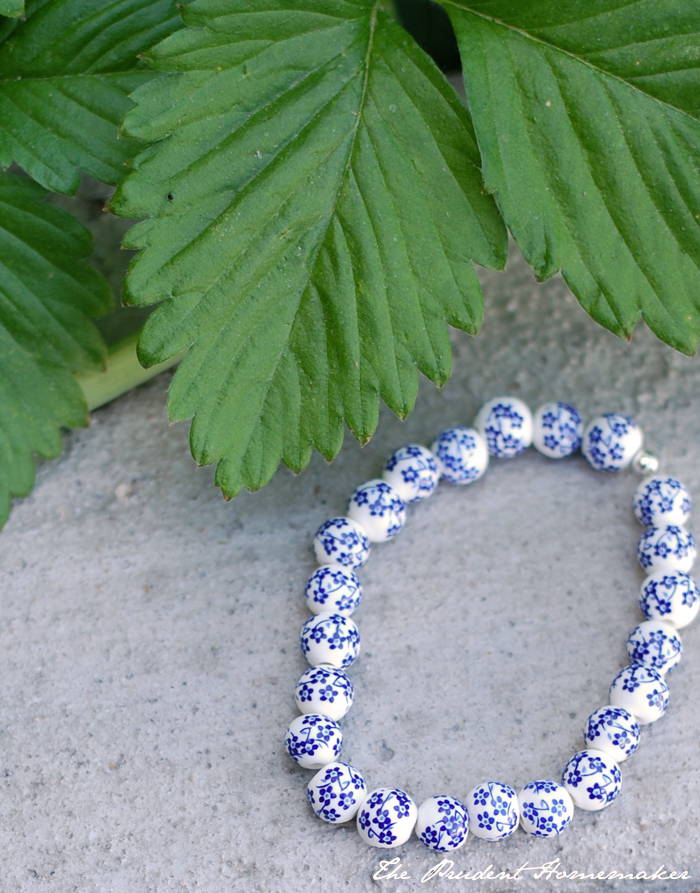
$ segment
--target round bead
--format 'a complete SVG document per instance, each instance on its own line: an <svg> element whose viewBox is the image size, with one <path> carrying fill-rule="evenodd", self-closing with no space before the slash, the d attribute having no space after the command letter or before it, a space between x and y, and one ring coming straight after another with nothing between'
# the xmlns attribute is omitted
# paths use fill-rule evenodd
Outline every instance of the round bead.
<svg viewBox="0 0 700 893"><path fill-rule="evenodd" d="M285 738L284 744L289 756L303 768L312 769L319 769L325 765L336 760L342 749L343 736L340 727L332 720L325 716L314 714L307 714L295 718L289 726Z"/></svg>
<svg viewBox="0 0 700 893"><path fill-rule="evenodd" d="M331 610L349 617L361 602L362 590L359 579L353 572L338 565L323 565L312 574L306 584L305 595L307 605L312 612L317 613Z"/></svg>
<svg viewBox="0 0 700 893"><path fill-rule="evenodd" d="M569 793L576 807L589 811L596 811L605 807L615 800L621 788L621 774L616 762L611 756L598 749L587 749L576 753L567 764L563 772L562 783Z"/></svg>
<svg viewBox="0 0 700 893"><path fill-rule="evenodd" d="M654 620L647 620L637 626L630 635L627 642L627 648L630 664L638 664L655 669L659 674L664 675L680 661L682 654L682 645L680 637L670 625L662 621Z"/></svg>
<svg viewBox="0 0 700 893"><path fill-rule="evenodd" d="M518 798L515 791L508 785L498 782L486 782L471 790L466 799L471 834L479 838L489 840L499 840L512 835L518 826L519 818Z"/></svg>
<svg viewBox="0 0 700 893"><path fill-rule="evenodd" d="M440 474L435 457L427 448L420 445L409 445L396 450L387 462L382 477L399 495L405 503L412 503L422 501L433 493L439 481Z"/></svg>
<svg viewBox="0 0 700 893"><path fill-rule="evenodd" d="M534 836L547 838L559 836L569 825L574 815L574 804L568 791L560 784L547 780L537 780L526 785L518 795L521 825L526 832Z"/></svg>
<svg viewBox="0 0 700 893"><path fill-rule="evenodd" d="M542 454L551 458L560 458L568 456L575 452L580 447L583 430L583 422L577 410L566 403L556 402L545 404L536 410L533 421L533 446Z"/></svg>
<svg viewBox="0 0 700 893"><path fill-rule="evenodd" d="M325 766L312 778L307 787L307 798L311 807L318 816L325 821L335 824L346 822L355 816L368 791L363 777L354 767L342 762L332 762Z"/></svg>
<svg viewBox="0 0 700 893"><path fill-rule="evenodd" d="M432 445L431 450L435 455L440 472L447 481L454 484L468 484L481 477L488 467L489 457L486 443L480 433L475 429L460 426L444 430Z"/></svg>
<svg viewBox="0 0 700 893"><path fill-rule="evenodd" d="M584 732L584 739L587 747L602 751L608 754L618 763L622 762L634 753L638 749L640 738L640 728L633 715L627 710L621 707L607 706L600 708L589 716Z"/></svg>
<svg viewBox="0 0 700 893"><path fill-rule="evenodd" d="M685 627L694 620L700 608L700 590L696 582L688 575L677 571L658 571L648 576L640 586L640 607L646 618L662 620L677 629Z"/></svg>
<svg viewBox="0 0 700 893"><path fill-rule="evenodd" d="M669 703L669 691L666 682L656 670L636 664L624 668L614 679L609 692L610 705L622 707L634 715L640 725L646 725L659 719L665 712Z"/></svg>
<svg viewBox="0 0 700 893"><path fill-rule="evenodd" d="M648 574L657 571L680 571L686 574L692 567L696 558L696 545L692 534L681 525L667 525L656 527L649 527L640 538L637 549L637 557L641 566Z"/></svg>
<svg viewBox="0 0 700 893"><path fill-rule="evenodd" d="M458 799L449 796L439 795L425 800L418 809L418 815L415 828L416 835L424 845L433 850L441 852L449 852L457 849L465 843L468 834L469 818L466 808Z"/></svg>
<svg viewBox="0 0 700 893"><path fill-rule="evenodd" d="M320 714L337 721L344 717L351 708L354 698L354 690L351 680L342 670L335 667L314 666L306 670L298 680L295 691L295 701L300 711L304 714Z"/></svg>
<svg viewBox="0 0 700 893"><path fill-rule="evenodd" d="M360 837L369 845L381 848L389 848L401 846L409 840L417 819L417 807L413 800L404 792L398 789L385 787L374 790L365 800L361 806L357 816L357 826Z"/></svg>
<svg viewBox="0 0 700 893"><path fill-rule="evenodd" d="M375 479L360 486L353 492L348 504L348 516L362 526L370 542L385 542L400 532L405 520L405 504L397 492L386 481Z"/></svg>
<svg viewBox="0 0 700 893"><path fill-rule="evenodd" d="M343 668L352 664L360 653L360 637L358 628L350 618L334 612L322 612L312 616L303 626L301 636L301 649L309 664L313 667L321 665Z"/></svg>
<svg viewBox="0 0 700 893"><path fill-rule="evenodd" d="M634 514L639 521L646 526L683 525L689 518L691 507L690 497L687 490L677 479L670 477L655 476L643 480L636 489L634 497Z"/></svg>
<svg viewBox="0 0 700 893"><path fill-rule="evenodd" d="M321 525L314 538L314 551L319 564L324 565L331 563L351 568L361 567L368 559L370 552L370 544L365 531L360 524L346 517L333 518Z"/></svg>
<svg viewBox="0 0 700 893"><path fill-rule="evenodd" d="M643 433L633 420L621 414L607 414L595 418L587 425L583 435L581 450L592 467L598 470L614 472L628 467L643 445Z"/></svg>
<svg viewBox="0 0 700 893"><path fill-rule="evenodd" d="M513 458L531 445L533 437L533 423L531 411L523 401L513 397L500 397L488 401L479 411L473 425L482 435L486 441L490 455L503 458Z"/></svg>

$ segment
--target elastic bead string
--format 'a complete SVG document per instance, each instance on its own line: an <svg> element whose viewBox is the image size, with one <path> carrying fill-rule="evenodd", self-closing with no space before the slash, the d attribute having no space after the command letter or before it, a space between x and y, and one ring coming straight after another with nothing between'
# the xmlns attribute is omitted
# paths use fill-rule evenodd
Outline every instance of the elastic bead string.
<svg viewBox="0 0 700 893"><path fill-rule="evenodd" d="M442 432L429 448L412 444L394 451L381 476L358 487L349 499L347 515L324 522L314 538L314 550L320 566L307 581L305 596L312 615L301 631L301 649L310 665L296 684L295 700L302 714L289 725L284 743L288 753L300 766L317 771L306 788L309 805L320 818L335 825L355 818L360 836L369 845L385 848L400 846L415 832L424 845L441 853L462 847L469 833L490 841L507 838L519 827L537 837L558 837L570 824L576 807L590 812L604 808L618 797L621 787L620 763L634 754L640 743L640 726L654 722L666 712L670 698L664 675L681 660L682 646L677 630L692 622L700 607L700 589L688 575L697 554L693 537L683 526L690 514L690 496L675 478L657 476L659 461L643 449L643 432L630 418L615 413L597 417L584 428L578 411L565 403L547 403L533 414L521 400L507 396L488 401L477 414L473 427L455 427ZM592 712L584 727L584 747L565 766L560 780L533 780L518 793L502 781L488 781L474 787L462 801L450 795L435 795L417 806L407 792L386 786L369 792L361 772L338 759L344 741L339 723L354 703L353 685L345 671L360 654L360 632L350 616L362 599L362 586L355 572L369 557L371 543L385 542L398 534L405 523L406 504L421 502L434 492L440 478L457 485L468 485L486 472L490 457L513 458L532 445L541 453L557 460L581 451L593 469L614 472L629 467L646 476L636 489L633 506L635 516L646 528L639 541L636 555L647 576L640 588L640 607L646 619L631 632L627 644L629 663L611 682L609 703Z"/></svg>

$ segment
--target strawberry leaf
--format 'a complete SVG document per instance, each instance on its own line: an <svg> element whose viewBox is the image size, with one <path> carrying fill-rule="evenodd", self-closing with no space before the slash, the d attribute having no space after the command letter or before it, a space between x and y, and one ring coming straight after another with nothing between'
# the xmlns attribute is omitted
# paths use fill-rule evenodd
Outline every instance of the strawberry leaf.
<svg viewBox="0 0 700 893"><path fill-rule="evenodd" d="M127 300L133 304L165 303L148 319L140 344L141 360L153 364L187 349L169 392L171 419L193 418L190 443L198 463L218 463L217 480L228 496L265 485L282 460L296 472L305 466L315 445L329 460L339 451L346 422L362 443L376 428L380 397L403 418L416 400L417 369L440 385L449 377L451 358L446 322L473 333L479 328L483 303L472 261L498 268L506 262L506 232L493 200L484 194L470 117L436 66L378 6L364 0L245 0L233 6L223 0L197 0L182 12L188 28L163 41L148 56L149 63L169 74L138 89L124 125L127 134L154 144L135 160L136 171L122 184L111 205L119 215L148 218L130 231L124 246L141 249L126 280Z"/></svg>

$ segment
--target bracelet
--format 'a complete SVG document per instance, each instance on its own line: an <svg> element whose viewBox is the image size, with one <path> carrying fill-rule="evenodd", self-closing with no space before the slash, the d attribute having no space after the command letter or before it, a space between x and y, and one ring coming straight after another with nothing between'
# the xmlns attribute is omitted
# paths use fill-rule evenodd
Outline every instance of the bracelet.
<svg viewBox="0 0 700 893"><path fill-rule="evenodd" d="M576 807L593 812L615 801L622 785L619 765L639 748L641 726L657 721L668 708L669 692L664 675L679 662L683 648L677 631L693 621L700 607L700 589L688 574L697 556L694 538L684 527L691 509L687 488L674 478L658 475L659 461L643 449L643 433L633 420L618 414L601 415L584 427L577 409L564 403L547 403L533 414L520 399L505 396L485 403L471 427L454 427L442 432L431 446L407 445L393 452L381 477L361 485L351 494L346 515L323 523L314 537L314 550L320 566L306 582L305 598L313 616L302 626L301 649L310 666L296 683L295 700L301 713L288 727L284 742L288 755L302 767L317 771L306 788L309 805L326 822L340 824L356 817L359 835L369 845L385 848L403 845L413 833L430 849L446 853L464 845L469 831L479 839L506 839L520 827L536 837L556 837L569 826ZM631 466L644 477L635 491L632 510L645 529L637 546L637 559L647 575L640 588L640 607L645 619L631 633L626 644L630 664L620 671L609 688L609 703L592 712L584 727L584 747L565 766L560 781L534 779L519 792L501 781L488 781L475 786L462 801L448 794L434 796L417 806L407 792L386 786L369 792L361 772L338 759L344 741L339 723L353 705L353 685L345 671L360 655L360 632L350 616L362 600L362 587L355 571L367 562L371 543L383 543L398 534L405 522L406 504L421 502L434 492L440 478L457 485L468 485L486 473L490 457L513 458L530 446L555 460L581 451L593 469L614 472Z"/></svg>

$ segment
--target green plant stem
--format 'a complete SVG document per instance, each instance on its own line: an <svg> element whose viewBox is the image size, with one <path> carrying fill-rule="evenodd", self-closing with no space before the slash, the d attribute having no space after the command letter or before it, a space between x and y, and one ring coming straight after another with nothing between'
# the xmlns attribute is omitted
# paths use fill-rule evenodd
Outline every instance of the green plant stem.
<svg viewBox="0 0 700 893"><path fill-rule="evenodd" d="M85 396L89 412L115 399L149 380L180 362L182 355L178 355L162 363L144 369L138 359L136 349L139 333L135 333L111 346L108 354L106 370L75 373L75 379L82 389Z"/></svg>

